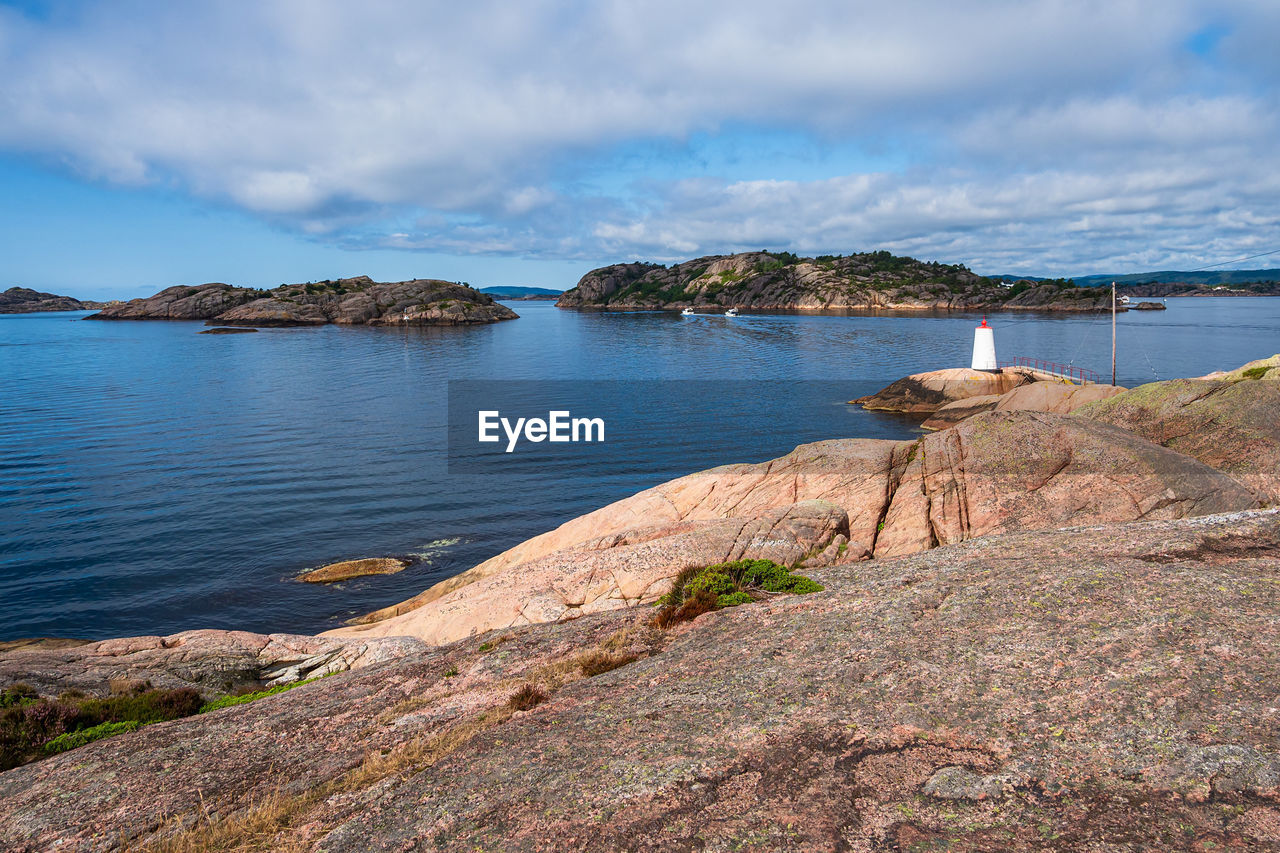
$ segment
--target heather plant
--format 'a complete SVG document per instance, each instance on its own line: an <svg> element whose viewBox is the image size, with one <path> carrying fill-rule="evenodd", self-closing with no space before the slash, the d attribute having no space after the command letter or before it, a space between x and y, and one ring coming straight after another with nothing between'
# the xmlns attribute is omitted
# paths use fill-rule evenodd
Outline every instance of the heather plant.
<svg viewBox="0 0 1280 853"><path fill-rule="evenodd" d="M201 708L201 695L192 688L154 689L142 682L124 692L101 698L86 695L79 691L66 691L56 699L36 697L34 690L24 685L13 685L0 694L0 770L12 768L49 754L65 751L98 739L138 728L147 724L193 715Z"/></svg>

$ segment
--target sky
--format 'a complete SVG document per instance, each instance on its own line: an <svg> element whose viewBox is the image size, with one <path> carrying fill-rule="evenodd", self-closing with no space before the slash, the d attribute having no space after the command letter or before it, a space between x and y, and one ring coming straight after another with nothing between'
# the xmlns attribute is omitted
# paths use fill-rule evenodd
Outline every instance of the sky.
<svg viewBox="0 0 1280 853"><path fill-rule="evenodd" d="M592 267L635 259L668 263L709 254L766 249L809 255L878 250L968 266L983 274L1074 275L1196 268L1280 248L1280 8L1276 0L897 0L893 3L852 0L576 2L237 0L200 4L122 0L112 2L0 2L0 288L18 285L95 299L148 295L166 286L219 280L253 287L362 274L384 281L427 276L487 285L571 286Z"/></svg>

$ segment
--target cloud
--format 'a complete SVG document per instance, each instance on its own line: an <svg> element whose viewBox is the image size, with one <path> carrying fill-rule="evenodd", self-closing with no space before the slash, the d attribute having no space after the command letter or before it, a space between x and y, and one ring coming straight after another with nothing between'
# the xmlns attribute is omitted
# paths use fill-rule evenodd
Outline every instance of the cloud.
<svg viewBox="0 0 1280 853"><path fill-rule="evenodd" d="M177 189L339 245L557 257L673 257L759 246L837 251L880 246L1029 271L1153 258L1193 258L1221 246L1243 246L1276 223L1276 112L1274 59L1258 58L1258 34L1276 31L1272 3L1152 0L859 4L810 0L781 8L758 0L723 2L468 3L304 2L173 4L135 0L34 20L0 8L0 147L60 163L93 181ZM689 152L692 137L726 148L757 132L790 134L815 152L819 178L780 181L767 162L715 163L716 174ZM618 152L635 142L660 145L662 163L628 160ZM1216 39L1198 52L1187 47L1210 26Z"/></svg>

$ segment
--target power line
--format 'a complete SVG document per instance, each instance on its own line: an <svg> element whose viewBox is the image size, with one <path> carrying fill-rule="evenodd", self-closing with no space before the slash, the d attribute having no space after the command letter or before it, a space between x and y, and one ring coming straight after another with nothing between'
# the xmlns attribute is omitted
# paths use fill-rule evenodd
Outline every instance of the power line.
<svg viewBox="0 0 1280 853"><path fill-rule="evenodd" d="M1186 271L1191 272L1202 271L1227 264L1240 262L1257 258L1276 254L1280 254L1280 249L1270 251L1249 256L1221 262L1209 265L1199 268Z"/></svg>

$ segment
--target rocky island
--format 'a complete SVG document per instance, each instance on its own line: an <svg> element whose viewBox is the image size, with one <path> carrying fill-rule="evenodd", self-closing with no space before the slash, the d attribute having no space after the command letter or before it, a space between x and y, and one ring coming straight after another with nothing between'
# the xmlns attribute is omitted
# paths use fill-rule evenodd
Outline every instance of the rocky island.
<svg viewBox="0 0 1280 853"><path fill-rule="evenodd" d="M12 287L0 293L0 314L6 314L89 310L103 308L107 303L81 300L72 297L40 292L32 289L19 287Z"/></svg>
<svg viewBox="0 0 1280 853"><path fill-rule="evenodd" d="M1280 374L1280 355L1214 377L1109 390L1089 402L1026 381L995 395L1004 402L913 441L839 439L809 444L769 463L730 465L682 477L565 523L361 623L317 637L200 631L62 647L32 646L0 653L0 742L43 725L51 744L82 714L157 694L180 711L0 773L0 846L7 850L566 850L1271 851L1280 845L1280 378ZM716 599L730 565L783 565L809 579L795 590ZM648 605L704 583L681 620Z"/></svg>
<svg viewBox="0 0 1280 853"><path fill-rule="evenodd" d="M487 295L465 284L421 279L390 283L375 282L366 276L283 286L268 290L238 287L222 283L170 287L151 297L113 305L86 319L103 320L202 320L213 326L279 327L284 326L313 326L333 323L353 325L404 326L471 325L518 318L517 314Z"/></svg>
<svg viewBox="0 0 1280 853"><path fill-rule="evenodd" d="M853 255L804 258L785 252L756 252L700 258L668 266L646 263L616 264L591 271L555 302L559 307L622 310L747 308L761 310L880 310L1055 311L1082 312L1110 310L1110 289L1076 287L1073 282L1060 280L1006 282L976 275L964 266L925 262L880 251Z"/></svg>

